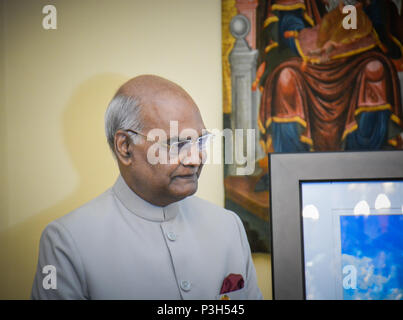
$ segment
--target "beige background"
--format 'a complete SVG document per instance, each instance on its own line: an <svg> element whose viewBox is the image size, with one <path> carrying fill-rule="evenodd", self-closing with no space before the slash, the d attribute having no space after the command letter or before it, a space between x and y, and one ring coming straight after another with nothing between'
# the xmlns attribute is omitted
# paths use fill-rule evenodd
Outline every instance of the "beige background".
<svg viewBox="0 0 403 320"><path fill-rule="evenodd" d="M109 151L104 134L103 116L107 105L118 86L131 77L145 73L157 74L177 82L188 91L200 108L207 128L222 128L221 39L221 3L217 0L86 0L52 1L57 10L57 30L44 30L42 26L42 7L50 1L32 0L0 0L0 151L0 299L27 299L29 295L36 266L40 233L49 222L65 214L101 193L113 184L118 174L117 168ZM222 206L224 202L222 165L208 164L202 174L197 195ZM264 266L260 276L265 297L269 297L268 286L269 277ZM266 263L267 257L259 256L259 261Z"/></svg>

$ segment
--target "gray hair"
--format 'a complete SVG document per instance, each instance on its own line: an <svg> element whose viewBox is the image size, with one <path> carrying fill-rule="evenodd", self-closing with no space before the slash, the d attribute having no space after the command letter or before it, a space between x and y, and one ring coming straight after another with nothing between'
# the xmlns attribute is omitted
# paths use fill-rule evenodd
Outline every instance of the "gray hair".
<svg viewBox="0 0 403 320"><path fill-rule="evenodd" d="M118 94L110 102L105 114L105 131L107 139L109 146L115 155L114 140L115 135L118 130L125 130L130 129L134 131L141 131L143 127L141 112L141 107L138 99L129 96ZM137 143L139 137L136 135L132 137L133 143Z"/></svg>

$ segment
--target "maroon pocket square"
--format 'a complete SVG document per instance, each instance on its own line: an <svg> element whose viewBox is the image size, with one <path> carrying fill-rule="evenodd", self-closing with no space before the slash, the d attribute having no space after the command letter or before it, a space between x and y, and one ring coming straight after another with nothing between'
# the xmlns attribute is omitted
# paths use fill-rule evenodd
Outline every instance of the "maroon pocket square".
<svg viewBox="0 0 403 320"><path fill-rule="evenodd" d="M243 288L244 286L244 280L241 274L229 274L224 280L221 287L220 294L223 294L238 290Z"/></svg>

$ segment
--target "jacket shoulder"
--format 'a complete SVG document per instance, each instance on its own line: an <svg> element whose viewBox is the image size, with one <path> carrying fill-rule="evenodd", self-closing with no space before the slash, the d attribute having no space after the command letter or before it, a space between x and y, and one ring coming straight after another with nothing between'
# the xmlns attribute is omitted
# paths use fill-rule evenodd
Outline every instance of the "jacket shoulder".
<svg viewBox="0 0 403 320"><path fill-rule="evenodd" d="M197 217L204 220L214 221L217 223L232 223L236 222L237 224L241 223L240 219L237 214L232 211L226 209L208 201L200 198L196 196L192 196L185 199L184 204L185 209L186 207L186 214Z"/></svg>
<svg viewBox="0 0 403 320"><path fill-rule="evenodd" d="M105 192L74 210L66 214L55 220L55 222L71 230L78 228L94 227L94 223L104 223L104 220L114 211L115 203L115 199L113 196L112 190L108 188Z"/></svg>

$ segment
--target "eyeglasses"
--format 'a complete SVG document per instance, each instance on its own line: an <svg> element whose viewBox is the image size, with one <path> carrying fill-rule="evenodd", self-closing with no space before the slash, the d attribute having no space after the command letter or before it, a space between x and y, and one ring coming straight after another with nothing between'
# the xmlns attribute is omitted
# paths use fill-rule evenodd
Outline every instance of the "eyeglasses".
<svg viewBox="0 0 403 320"><path fill-rule="evenodd" d="M169 154L172 155L177 155L182 152L190 150L193 145L197 145L199 151L203 151L207 149L206 148L209 142L213 136L213 134L208 132L208 133L199 137L195 140L189 139L179 141L169 142L164 143L164 142L157 141L160 145L164 146L169 150ZM139 132L128 129L124 130L130 133L139 135L144 137L147 138L147 135L145 135Z"/></svg>

